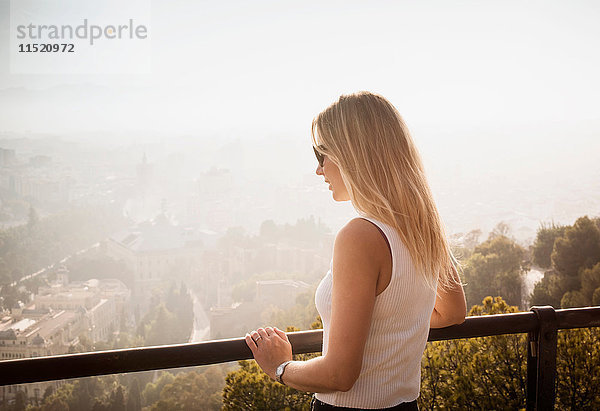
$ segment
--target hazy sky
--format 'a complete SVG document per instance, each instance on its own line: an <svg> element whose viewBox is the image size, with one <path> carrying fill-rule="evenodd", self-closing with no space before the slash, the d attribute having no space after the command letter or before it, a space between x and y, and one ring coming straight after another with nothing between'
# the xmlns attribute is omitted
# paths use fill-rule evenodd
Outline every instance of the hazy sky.
<svg viewBox="0 0 600 411"><path fill-rule="evenodd" d="M459 177L476 170L501 177L506 172L526 180L547 172L572 176L600 174L598 162L600 151L600 3L596 1L313 1L293 2L271 1L152 1L149 29L152 52L151 75L39 75L9 74L9 1L0 0L0 133L52 133L76 138L90 132L109 140L111 135L166 139L180 135L214 138L262 139L267 145L270 139L287 139L296 147L307 145L311 119L342 93L363 90L377 91L391 100L405 118L432 174L445 175L458 169ZM309 147L301 153L303 166L310 171L314 164ZM62 14L61 2L56 1L56 15Z"/></svg>
<svg viewBox="0 0 600 411"><path fill-rule="evenodd" d="M598 129L600 84L600 3L593 1L528 2L516 1L412 1L309 1L301 2L261 1L186 1L152 2L151 41L153 62L150 75L10 75L8 68L8 1L1 0L0 89L19 87L44 91L47 106L32 94L24 96L21 105L2 98L0 129L52 131L110 128L169 131L173 133L225 129L264 129L294 133L305 132L312 117L340 93L364 89L380 92L394 102L410 124L432 130L464 132L481 128L508 129L525 126L541 133L563 125ZM65 123L51 118L70 104L77 109L77 118ZM46 121L31 121L30 103L38 112ZM51 88L68 84L82 87L66 92Z"/></svg>

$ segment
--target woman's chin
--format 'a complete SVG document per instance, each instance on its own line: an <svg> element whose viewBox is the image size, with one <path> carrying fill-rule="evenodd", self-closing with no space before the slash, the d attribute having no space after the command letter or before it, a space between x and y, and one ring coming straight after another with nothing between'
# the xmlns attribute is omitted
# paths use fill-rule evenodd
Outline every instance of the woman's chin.
<svg viewBox="0 0 600 411"><path fill-rule="evenodd" d="M343 202L351 200L345 196L336 195L335 191L333 194L332 192L332 197L334 201L339 202Z"/></svg>

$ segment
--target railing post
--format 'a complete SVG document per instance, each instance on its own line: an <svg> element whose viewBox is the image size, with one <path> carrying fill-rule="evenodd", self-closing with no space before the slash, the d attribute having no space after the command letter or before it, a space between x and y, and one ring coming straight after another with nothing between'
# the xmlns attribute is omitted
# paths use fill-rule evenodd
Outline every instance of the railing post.
<svg viewBox="0 0 600 411"><path fill-rule="evenodd" d="M557 329L558 325L555 311L553 307L549 306L535 306L530 309L537 315L539 325L536 330L528 333L527 386L527 411L540 410L550 410L554 409L555 395L556 369L557 334Z"/></svg>

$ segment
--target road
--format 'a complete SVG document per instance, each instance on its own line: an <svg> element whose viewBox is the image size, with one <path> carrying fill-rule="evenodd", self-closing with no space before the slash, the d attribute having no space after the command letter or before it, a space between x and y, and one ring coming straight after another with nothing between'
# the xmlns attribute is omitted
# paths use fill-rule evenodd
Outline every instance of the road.
<svg viewBox="0 0 600 411"><path fill-rule="evenodd" d="M210 321L208 316L202 305L196 295L193 291L191 291L192 301L193 301L194 321L192 333L190 337L189 342L196 342L205 341L209 339L210 333Z"/></svg>
<svg viewBox="0 0 600 411"><path fill-rule="evenodd" d="M57 262L50 265L34 273L25 276L16 281L13 282L8 286L13 287L17 286L18 283L23 282L36 277L47 272L48 271L54 269L58 265L64 264L68 261L75 256L80 255L94 248L98 247L101 243L96 243L91 246L81 250L77 251L77 252L66 257ZM0 286L0 293L2 289Z"/></svg>

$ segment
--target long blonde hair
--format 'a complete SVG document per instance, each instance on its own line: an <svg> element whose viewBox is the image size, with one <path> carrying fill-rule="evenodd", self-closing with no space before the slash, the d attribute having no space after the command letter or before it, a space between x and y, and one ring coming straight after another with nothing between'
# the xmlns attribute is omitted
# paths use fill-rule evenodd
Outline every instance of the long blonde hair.
<svg viewBox="0 0 600 411"><path fill-rule="evenodd" d="M416 269L423 274L427 283L434 287L439 273L439 286L446 287L456 280L452 273L457 264L451 252L444 228L427 181L419 153L401 116L392 104L382 96L363 91L343 96L315 117L312 123L312 138L315 148L338 166L354 207L357 211L394 227L410 254Z"/></svg>

